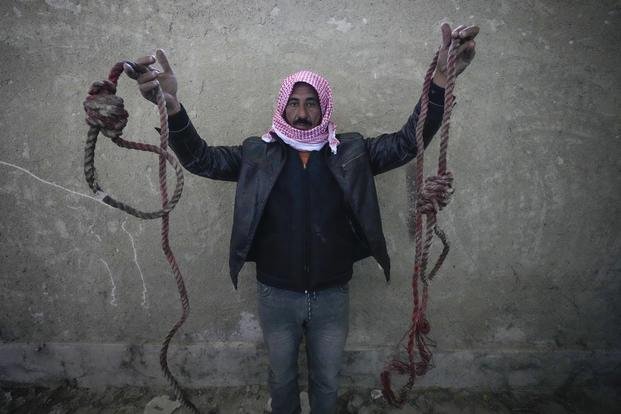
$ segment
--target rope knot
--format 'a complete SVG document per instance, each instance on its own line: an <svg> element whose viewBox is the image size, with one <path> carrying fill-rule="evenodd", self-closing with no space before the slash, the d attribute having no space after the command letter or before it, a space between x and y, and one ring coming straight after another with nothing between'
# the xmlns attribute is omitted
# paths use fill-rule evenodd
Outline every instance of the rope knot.
<svg viewBox="0 0 621 414"><path fill-rule="evenodd" d="M454 191L452 187L453 177L451 172L444 173L446 174L427 177L424 184L423 188L419 191L417 199L417 208L421 213L426 215L435 214L447 205Z"/></svg>
<svg viewBox="0 0 621 414"><path fill-rule="evenodd" d="M123 98L116 96L116 85L112 82L107 80L93 82L89 90L88 95L83 104L87 115L86 119L86 123L91 126L100 128L101 132L106 136L110 138L118 138L122 133L123 128L127 125L128 113L124 108Z"/></svg>
<svg viewBox="0 0 621 414"><path fill-rule="evenodd" d="M428 335L431 329L429 321L425 318L422 318L419 322L418 326L418 330L420 333L424 335Z"/></svg>

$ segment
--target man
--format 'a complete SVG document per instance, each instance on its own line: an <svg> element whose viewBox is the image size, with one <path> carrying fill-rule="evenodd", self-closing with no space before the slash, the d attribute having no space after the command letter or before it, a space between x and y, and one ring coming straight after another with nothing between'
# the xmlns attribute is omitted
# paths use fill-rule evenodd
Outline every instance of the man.
<svg viewBox="0 0 621 414"><path fill-rule="evenodd" d="M415 132L420 103L400 131L365 140L359 133L336 134L331 118L333 105L330 85L323 77L309 71L293 73L282 82L270 129L264 136L247 138L240 146L209 146L197 133L176 96L177 81L163 50L157 50L157 59L164 71L153 68L156 57L148 56L137 60L136 72L127 64L125 70L138 81L140 91L146 99L154 102L154 90L160 85L165 97L169 116L170 144L184 167L193 173L210 178L237 182L229 261L231 277L236 288L238 275L245 261L256 261L259 316L269 360L269 384L273 414L300 413L297 358L301 340L305 335L309 370L309 392L311 411L316 414L334 413L336 407L339 371L348 330L349 293L348 288L354 262L372 255L382 267L388 281L390 265L383 233L373 176L405 164L416 156ZM430 93L430 106L424 131L426 146L439 128L442 116L448 46L453 38L460 43L457 60L457 74L472 61L478 26L460 26L452 31L447 23L442 28L442 48Z"/></svg>

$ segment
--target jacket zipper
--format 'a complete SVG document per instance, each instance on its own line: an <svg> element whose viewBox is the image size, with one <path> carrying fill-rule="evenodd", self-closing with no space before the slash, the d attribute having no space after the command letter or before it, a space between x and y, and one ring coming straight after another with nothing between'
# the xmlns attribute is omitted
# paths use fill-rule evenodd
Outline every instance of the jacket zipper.
<svg viewBox="0 0 621 414"><path fill-rule="evenodd" d="M310 244L311 228L310 224L311 220L310 215L310 179L308 169L307 171L307 164L304 168L303 174L305 187L305 210L304 214L305 220L305 228L304 257L304 270L306 290L310 290Z"/></svg>

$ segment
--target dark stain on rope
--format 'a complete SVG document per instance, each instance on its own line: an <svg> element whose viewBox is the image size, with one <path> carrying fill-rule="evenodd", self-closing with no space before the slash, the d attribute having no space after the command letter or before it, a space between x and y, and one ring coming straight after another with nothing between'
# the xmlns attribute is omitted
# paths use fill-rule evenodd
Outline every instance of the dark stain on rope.
<svg viewBox="0 0 621 414"><path fill-rule="evenodd" d="M160 364L164 375L170 384L177 399L193 413L199 413L198 409L188 400L178 382L169 370L167 356L170 342L189 315L189 301L182 276L169 242L169 214L180 199L184 183L182 169L175 157L168 150L168 120L165 102L161 89L158 88L156 101L160 117L160 146L124 140L121 136L123 128L127 125L128 113L124 108L122 98L116 96L116 88L118 80L123 71L123 64L128 63L133 66L133 62L118 62L112 67L107 80L97 81L92 84L84 103L84 108L87 114L86 122L90 126L85 147L84 170L86 181L93 192L105 203L142 219L150 219L161 218L161 234L162 248L173 273L180 297L182 308L182 315L165 337L160 353ZM151 212L144 212L113 198L104 191L98 181L94 162L95 148L99 132L108 137L117 145L124 148L156 153L159 157L159 181L162 209ZM167 161L174 168L176 176L176 186L169 200L166 177L166 165Z"/></svg>
<svg viewBox="0 0 621 414"><path fill-rule="evenodd" d="M397 345L397 351L404 349L407 354L407 362L396 357L385 366L380 377L383 388L383 395L391 405L401 408L406 401L408 392L412 389L417 376L422 376L432 368L432 354L430 348L434 343L428 337L430 325L426 317L428 298L429 282L439 270L449 251L449 245L445 234L437 225L437 213L447 205L453 192L453 176L447 169L448 132L454 100L453 91L456 77L455 66L459 42L453 41L449 47L447 65L447 85L445 89L445 106L440 133L440 151L437 175L428 177L423 182L424 168L424 153L423 130L427 115L429 100L428 95L434 70L437 64L439 49L436 53L425 77L421 99L421 106L416 129L416 139L417 151L414 182L408 177L408 199L414 207L415 261L412 278L413 309L410 326ZM434 232L443 244L443 250L430 272L426 273L428 258ZM391 372L409 376L406 384L401 387L397 397L391 387ZM419 283L422 283L422 292L419 292Z"/></svg>

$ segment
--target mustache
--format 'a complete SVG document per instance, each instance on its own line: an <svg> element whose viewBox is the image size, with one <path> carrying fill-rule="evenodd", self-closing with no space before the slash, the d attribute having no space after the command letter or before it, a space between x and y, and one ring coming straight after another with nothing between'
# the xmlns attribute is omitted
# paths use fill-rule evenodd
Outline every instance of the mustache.
<svg viewBox="0 0 621 414"><path fill-rule="evenodd" d="M295 120L294 125L300 125L311 126L312 124L310 120L305 118L302 118Z"/></svg>

